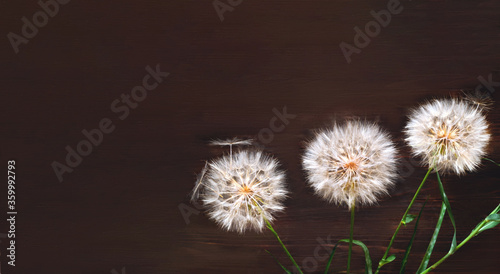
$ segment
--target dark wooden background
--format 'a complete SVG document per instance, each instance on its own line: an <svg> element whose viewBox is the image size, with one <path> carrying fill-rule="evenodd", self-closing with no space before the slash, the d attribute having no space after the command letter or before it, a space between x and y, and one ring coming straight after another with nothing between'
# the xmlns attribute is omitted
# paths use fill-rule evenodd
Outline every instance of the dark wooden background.
<svg viewBox="0 0 500 274"><path fill-rule="evenodd" d="M403 159L410 161L401 131L405 124L408 109L427 99L458 94L461 88L476 88L479 75L500 82L500 1L401 1L403 9L361 53L352 55L352 64L347 64L338 45L343 41L352 44L355 25L363 28L372 18L369 11L386 9L388 1L244 1L220 20L211 1L70 1L31 39L15 53L7 37L9 31L21 35L22 17L31 18L40 8L36 1L7 1L0 2L1 41L0 84L2 93L1 158L4 168L9 158L17 161L16 268L8 267L5 259L6 239L0 239L3 273L280 273L280 269L264 249L271 251L287 266L291 265L270 233L238 235L222 231L202 213L193 210L187 224L179 208L193 208L187 196L205 160L220 155L222 151L206 146L209 139L238 136L258 138L259 130L270 126L274 108L298 115L264 147L279 159L287 172L290 195L285 212L278 216L275 227L300 265L314 257L319 238L333 242L348 235L348 211L325 203L317 198L306 184L300 161L304 141L311 136L311 129L327 126L335 119L358 115L378 122L390 132L397 142ZM380 259L398 221L425 172L417 163L378 206L360 208L356 214L355 238L366 242L375 265ZM478 172L459 177L445 176L444 181L457 221L459 241L499 203L498 167L485 162ZM498 273L499 237L497 228L481 234L439 267L439 273ZM100 120L107 117L117 127L60 183L51 166L52 161L64 162L68 145L74 148L84 138L81 131L96 128ZM429 198L408 266L408 272L415 272L434 227L440 205L436 181L432 175L412 212L416 212L425 199ZM122 121L110 108L111 102L141 83L147 65L157 65L171 74ZM499 127L500 109L497 103L488 116L493 137L489 157L500 161ZM385 267L385 273L396 273L412 230L411 226L402 230L392 251L399 259ZM451 238L451 224L446 220L432 262L447 252ZM334 259L333 272L345 271L348 250L342 245ZM353 269L362 273L365 262L360 248L354 250ZM0 191L1 213L6 214L6 182ZM325 267L326 259L316 259L318 272ZM8 229L2 221L1 234Z"/></svg>

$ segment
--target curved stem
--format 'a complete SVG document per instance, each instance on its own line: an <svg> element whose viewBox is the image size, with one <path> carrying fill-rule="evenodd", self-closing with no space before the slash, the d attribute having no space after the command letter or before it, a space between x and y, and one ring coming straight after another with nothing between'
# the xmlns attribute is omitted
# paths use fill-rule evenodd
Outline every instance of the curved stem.
<svg viewBox="0 0 500 274"><path fill-rule="evenodd" d="M273 234L277 239L287 255L290 259L299 272L299 273L303 273L298 265L286 247L281 240L277 233L274 229L269 221L265 218L264 219L268 228Z"/></svg>
<svg viewBox="0 0 500 274"><path fill-rule="evenodd" d="M430 260L430 258L434 249L442 224L444 217L446 213L446 206L444 202L442 202L442 204L440 212L437 223L432 236L430 240L427 248L423 258L422 259L421 263L416 273L420 273L426 269Z"/></svg>
<svg viewBox="0 0 500 274"><path fill-rule="evenodd" d="M430 267L428 268L424 271L419 274L422 274L427 273L435 269L436 268L449 257L454 254L455 250L456 251L471 239L475 236L477 236L472 233L465 239L455 248L453 253L448 253L444 256L437 262Z"/></svg>
<svg viewBox="0 0 500 274"><path fill-rule="evenodd" d="M426 269L422 272L420 272L420 274L424 274L429 272L435 269L443 262L452 255L470 240L474 237L481 233L483 230L484 232L485 226L491 221L487 218L482 221L482 222L478 224L474 230L461 242L456 247L453 251L454 252L449 252L438 261L430 267ZM493 214L497 214L500 209L500 204L490 213L490 217Z"/></svg>
<svg viewBox="0 0 500 274"><path fill-rule="evenodd" d="M379 264L375 273L375 274L379 273L379 272L381 268L385 263L385 259L387 258L388 254L401 227L401 225L405 223L406 216L413 205L426 180L433 169L433 167L429 168L420 185L414 195L412 199L396 229L384 254L382 258L379 262Z"/></svg>
<svg viewBox="0 0 500 274"><path fill-rule="evenodd" d="M355 204L354 202L351 208L351 213L350 228L349 247L348 253L348 257L347 274L351 273L350 272L350 269L352 253L353 239L354 222L355 210Z"/></svg>
<svg viewBox="0 0 500 274"><path fill-rule="evenodd" d="M500 164L491 159L484 157L483 158L483 159L491 162L498 166L500 166Z"/></svg>

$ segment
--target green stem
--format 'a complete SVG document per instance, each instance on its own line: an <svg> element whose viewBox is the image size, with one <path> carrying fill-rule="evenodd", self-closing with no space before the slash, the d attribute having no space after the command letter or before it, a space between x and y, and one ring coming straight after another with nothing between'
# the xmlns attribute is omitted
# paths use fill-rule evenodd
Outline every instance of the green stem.
<svg viewBox="0 0 500 274"><path fill-rule="evenodd" d="M428 264L437 240L446 212L446 206L444 202L442 202L442 204L439 217L438 218L435 229L429 243L423 258L419 267L416 273L420 274L420 273L428 267Z"/></svg>
<svg viewBox="0 0 500 274"><path fill-rule="evenodd" d="M324 274L328 274L329 269L334 255L335 253L335 251L337 247L340 242L337 242L334 246L330 255L329 258Z"/></svg>
<svg viewBox="0 0 500 274"><path fill-rule="evenodd" d="M437 179L440 192L442 199L446 206L446 210L453 227L454 231L453 237L452 239L452 243L450 247L449 253L453 253L457 245L456 236L456 225L449 201L445 192L444 187L440 178L439 173L440 172L436 172Z"/></svg>
<svg viewBox="0 0 500 274"><path fill-rule="evenodd" d="M437 262L430 267L428 268L424 271L419 274L422 274L427 273L435 269L436 268L449 257L455 253L448 253ZM473 231L470 235L459 244L454 250L455 251L459 249L461 247L471 239L475 236Z"/></svg>
<svg viewBox="0 0 500 274"><path fill-rule="evenodd" d="M453 251L448 253L444 256L438 261L430 267L425 270L426 271L420 272L420 274L424 274L429 272L435 269L443 262L452 255L470 240L474 237L478 235L487 223L491 221L485 219L478 225L476 227L462 242L460 242ZM493 214L497 214L500 209L500 205L499 204L495 210L489 215Z"/></svg>
<svg viewBox="0 0 500 274"><path fill-rule="evenodd" d="M385 263L385 259L387 258L389 252L400 229L402 224L405 223L405 220L408 213L415 201L424 184L433 169L433 167L429 168L420 185L414 195L412 199L396 229L384 254L381 260L380 260L376 271L375 274L379 273L379 272L381 268Z"/></svg>
<svg viewBox="0 0 500 274"><path fill-rule="evenodd" d="M351 208L351 212L350 231L349 244L348 257L347 274L351 273L350 272L351 259L352 255L353 237L354 224L355 210L355 203L353 203Z"/></svg>
<svg viewBox="0 0 500 274"><path fill-rule="evenodd" d="M483 157L483 159L491 162L498 166L500 166L500 164L499 164L493 160L485 157Z"/></svg>
<svg viewBox="0 0 500 274"><path fill-rule="evenodd" d="M277 233L274 229L269 221L265 218L264 219L268 228L274 235L277 239L287 255L290 259L299 272L299 273L303 273L298 265L280 238Z"/></svg>

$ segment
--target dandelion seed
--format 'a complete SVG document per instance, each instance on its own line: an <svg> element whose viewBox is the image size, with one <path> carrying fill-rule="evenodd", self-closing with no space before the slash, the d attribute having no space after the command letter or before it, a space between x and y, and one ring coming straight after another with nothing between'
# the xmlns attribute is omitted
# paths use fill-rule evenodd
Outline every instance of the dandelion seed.
<svg viewBox="0 0 500 274"><path fill-rule="evenodd" d="M396 174L396 149L388 134L383 131L375 124L356 120L348 121L343 125L335 124L332 128L318 132L315 137L307 146L302 160L303 166L308 176L308 181L318 195L330 202L346 205L350 208L357 204L371 204L376 202L380 194L386 194L389 187L393 185Z"/></svg>
<svg viewBox="0 0 500 274"><path fill-rule="evenodd" d="M199 194L202 184L202 182L207 170L208 162L206 162L204 167L198 177L196 181L195 186L191 192L191 202L194 202L199 199Z"/></svg>
<svg viewBox="0 0 500 274"><path fill-rule="evenodd" d="M221 140L214 140L210 142L210 145L217 146L223 146L242 145L252 145L253 141L252 139L247 139L231 138L233 139Z"/></svg>
<svg viewBox="0 0 500 274"><path fill-rule="evenodd" d="M234 137L235 138L224 140L214 140L210 142L210 145L217 146L229 146L230 148L230 163L232 166L232 149L233 145L251 145L253 144L253 140L251 139L241 139Z"/></svg>
<svg viewBox="0 0 500 274"><path fill-rule="evenodd" d="M431 101L413 110L409 117L409 121L405 129L406 136L406 141L412 149L414 155L422 157L425 164L430 167L434 167L436 171L451 172L458 174L462 174L468 171L474 171L479 165L490 139L490 135L488 132L488 124L482 112L482 108L457 99L441 99Z"/></svg>
<svg viewBox="0 0 500 274"><path fill-rule="evenodd" d="M478 91L480 90L475 90L473 91L462 91L463 95L463 99L471 104L479 107L483 110L485 111L489 111L493 105L493 101L490 94L488 92Z"/></svg>
<svg viewBox="0 0 500 274"><path fill-rule="evenodd" d="M200 197L207 210L209 217L226 230L243 233L247 230L253 230L261 232L267 221L271 222L274 218L273 214L284 209L282 202L286 197L287 191L285 187L285 177L283 172L278 170L278 162L273 158L264 155L262 151L253 151L243 150L234 154L223 156L207 164L192 193L194 199Z"/></svg>

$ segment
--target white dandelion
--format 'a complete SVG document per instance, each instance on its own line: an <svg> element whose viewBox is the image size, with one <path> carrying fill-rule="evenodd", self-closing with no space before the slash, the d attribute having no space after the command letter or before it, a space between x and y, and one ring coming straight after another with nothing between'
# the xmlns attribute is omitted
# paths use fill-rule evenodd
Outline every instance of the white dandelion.
<svg viewBox="0 0 500 274"><path fill-rule="evenodd" d="M376 202L380 194L386 194L397 176L396 171L397 164L396 155L397 151L388 134L383 131L375 124L356 120L348 121L343 125L335 124L332 128L318 132L315 137L307 146L302 162L308 176L308 181L318 195L330 202L347 205L349 208L354 207L355 203L362 204L371 204Z"/></svg>
<svg viewBox="0 0 500 274"><path fill-rule="evenodd" d="M274 219L274 214L285 209L282 203L288 193L285 187L285 174L278 169L278 160L265 155L262 151L254 150L243 150L233 155L232 145L251 145L253 140L242 140L234 138L227 140L214 140L211 145L230 146L230 154L206 163L193 189L191 199L196 200L201 197L204 206L207 210L209 217L225 229L229 231L235 231L241 234L248 230L262 231L264 225L272 232L299 273L303 273L299 266L274 229L271 223Z"/></svg>
<svg viewBox="0 0 500 274"><path fill-rule="evenodd" d="M195 199L199 196L208 212L208 216L223 228L229 231L235 231L242 234L247 230L254 230L260 232L267 222L272 222L274 218L273 214L284 209L282 202L286 198L285 177L284 173L278 169L278 160L265 155L262 151L243 150L234 154L226 155L207 163L199 178L192 195Z"/></svg>
<svg viewBox="0 0 500 274"><path fill-rule="evenodd" d="M462 100L454 99L441 99L431 101L413 110L409 117L409 121L405 129L406 136L406 141L412 149L414 155L422 157L425 164L437 171L450 172L454 172L461 175L467 171L473 171L479 166L481 159L486 152L486 148L490 139L490 135L488 132L488 124L482 112L482 107L468 103Z"/></svg>
<svg viewBox="0 0 500 274"><path fill-rule="evenodd" d="M323 130L317 133L315 138L308 144L302 162L308 176L308 180L318 195L330 202L347 205L351 212L347 273L349 273L352 253L355 209L355 204L371 204L376 202L380 194L386 194L389 187L393 185L397 175L396 171L397 163L395 156L397 151L388 134L381 130L376 124L355 120L351 120L342 125L335 124L331 129Z"/></svg>

